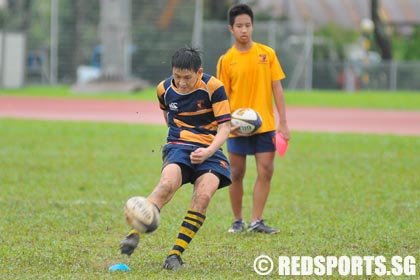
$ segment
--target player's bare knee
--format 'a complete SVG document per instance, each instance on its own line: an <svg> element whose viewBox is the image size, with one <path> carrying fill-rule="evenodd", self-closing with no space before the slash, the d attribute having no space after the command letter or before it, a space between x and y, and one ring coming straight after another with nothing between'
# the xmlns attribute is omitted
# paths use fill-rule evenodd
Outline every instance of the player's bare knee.
<svg viewBox="0 0 420 280"><path fill-rule="evenodd" d="M274 170L274 169L273 165L265 165L260 168L257 169L258 175L260 177L269 179L273 176Z"/></svg>
<svg viewBox="0 0 420 280"><path fill-rule="evenodd" d="M176 190L176 187L169 181L161 181L155 189L154 188L153 194L157 195L160 197L164 200L169 200L173 195Z"/></svg>
<svg viewBox="0 0 420 280"><path fill-rule="evenodd" d="M191 208L201 213L205 213L210 202L212 196L208 194L205 193L201 194L194 193L191 204Z"/></svg>
<svg viewBox="0 0 420 280"><path fill-rule="evenodd" d="M231 172L232 180L237 181L243 180L243 179L245 175L245 168L239 167L233 167L235 168L231 168Z"/></svg>

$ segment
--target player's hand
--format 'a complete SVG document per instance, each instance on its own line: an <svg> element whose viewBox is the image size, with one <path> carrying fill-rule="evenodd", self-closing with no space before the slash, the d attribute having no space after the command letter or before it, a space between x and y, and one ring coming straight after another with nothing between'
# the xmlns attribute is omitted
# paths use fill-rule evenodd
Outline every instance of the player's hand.
<svg viewBox="0 0 420 280"><path fill-rule="evenodd" d="M244 134L239 131L240 126L233 126L232 124L230 132L231 133L237 136L249 136L249 134Z"/></svg>
<svg viewBox="0 0 420 280"><path fill-rule="evenodd" d="M199 148L190 153L190 159L192 164L199 164L203 162L212 155L211 151L209 149L205 148Z"/></svg>
<svg viewBox="0 0 420 280"><path fill-rule="evenodd" d="M287 123L280 123L278 127L277 131L281 133L286 141L289 141L291 137L291 134L289 129Z"/></svg>
<svg viewBox="0 0 420 280"><path fill-rule="evenodd" d="M236 134L239 130L240 127L238 126L231 125L230 132L231 133Z"/></svg>

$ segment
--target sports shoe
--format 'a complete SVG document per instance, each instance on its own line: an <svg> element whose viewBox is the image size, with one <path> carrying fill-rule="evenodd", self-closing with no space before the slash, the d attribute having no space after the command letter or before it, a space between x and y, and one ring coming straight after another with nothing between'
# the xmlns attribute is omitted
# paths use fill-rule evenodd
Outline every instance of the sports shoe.
<svg viewBox="0 0 420 280"><path fill-rule="evenodd" d="M120 244L121 254L125 254L129 256L131 256L131 255L137 247L137 246L139 242L139 233L135 230L131 230L128 234L125 239L120 242Z"/></svg>
<svg viewBox="0 0 420 280"><path fill-rule="evenodd" d="M245 224L243 220L241 219L239 219L234 221L228 231L230 233L238 233L243 231L245 226Z"/></svg>
<svg viewBox="0 0 420 280"><path fill-rule="evenodd" d="M175 254L174 254L167 257L163 265L163 268L169 270L175 270L175 271L183 268L184 266L184 264L180 256Z"/></svg>
<svg viewBox="0 0 420 280"><path fill-rule="evenodd" d="M271 234L275 234L280 232L280 230L272 228L264 224L263 220L261 219L262 220L258 220L249 224L248 228L248 232L255 232Z"/></svg>

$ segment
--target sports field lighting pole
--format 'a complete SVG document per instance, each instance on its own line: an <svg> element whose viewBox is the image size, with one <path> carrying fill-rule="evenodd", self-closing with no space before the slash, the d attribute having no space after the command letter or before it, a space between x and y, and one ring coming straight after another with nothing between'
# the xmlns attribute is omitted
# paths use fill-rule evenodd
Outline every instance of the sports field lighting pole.
<svg viewBox="0 0 420 280"><path fill-rule="evenodd" d="M50 4L51 8L50 15L50 71L49 75L50 83L51 84L53 85L57 83L57 68L58 62L57 64L58 50L58 14L58 1L56 0L51 0Z"/></svg>
<svg viewBox="0 0 420 280"><path fill-rule="evenodd" d="M196 0L195 10L194 17L194 21L192 39L192 46L198 48L203 48L202 44L203 22L203 0Z"/></svg>
<svg viewBox="0 0 420 280"><path fill-rule="evenodd" d="M364 51L363 66L362 81L364 85L367 85L369 81L369 75L368 71L369 61L369 51L371 47L371 36L374 30L374 24L372 20L368 18L363 18L360 24L360 26L362 34L362 47Z"/></svg>
<svg viewBox="0 0 420 280"><path fill-rule="evenodd" d="M109 81L127 81L131 72L131 59L129 50L131 43L131 0L121 0L117 1L111 0L100 0L100 38L103 49L101 60L102 74L102 79Z"/></svg>
<svg viewBox="0 0 420 280"><path fill-rule="evenodd" d="M5 52L6 44L5 42L6 38L6 33L3 28L3 30L0 31L0 41L1 39L0 46L0 88L2 88L4 84L4 75L5 69L4 71L5 63Z"/></svg>

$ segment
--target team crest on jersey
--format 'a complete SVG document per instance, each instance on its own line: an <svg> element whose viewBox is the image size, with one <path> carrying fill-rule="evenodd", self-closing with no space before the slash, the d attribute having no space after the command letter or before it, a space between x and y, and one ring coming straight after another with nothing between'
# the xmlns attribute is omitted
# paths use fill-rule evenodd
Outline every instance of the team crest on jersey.
<svg viewBox="0 0 420 280"><path fill-rule="evenodd" d="M204 108L205 101L203 100L198 100L197 103L197 110L203 110Z"/></svg>
<svg viewBox="0 0 420 280"><path fill-rule="evenodd" d="M174 102L172 103L170 103L169 106L170 110L174 111L178 111L178 103Z"/></svg>
<svg viewBox="0 0 420 280"><path fill-rule="evenodd" d="M259 54L259 63L266 63L267 61L267 55L265 54Z"/></svg>
<svg viewBox="0 0 420 280"><path fill-rule="evenodd" d="M226 170L228 167L228 166L227 162L223 161L219 161L221 162L219 163L221 167L225 168Z"/></svg>

